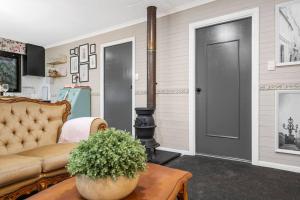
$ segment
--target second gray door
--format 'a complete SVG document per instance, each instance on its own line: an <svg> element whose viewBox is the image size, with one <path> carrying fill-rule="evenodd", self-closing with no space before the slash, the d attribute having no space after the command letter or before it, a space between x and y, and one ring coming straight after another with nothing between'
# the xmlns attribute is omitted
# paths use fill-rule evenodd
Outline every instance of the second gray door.
<svg viewBox="0 0 300 200"><path fill-rule="evenodd" d="M238 158L241 159L251 160L251 37L251 18L248 18L240 20L203 28L196 30L196 152L198 153Z"/></svg>
<svg viewBox="0 0 300 200"><path fill-rule="evenodd" d="M110 127L114 127L118 129L126 130L130 132L132 131L132 66L132 42L127 42L129 43L125 43L107 47L104 48L104 118L108 123Z"/></svg>

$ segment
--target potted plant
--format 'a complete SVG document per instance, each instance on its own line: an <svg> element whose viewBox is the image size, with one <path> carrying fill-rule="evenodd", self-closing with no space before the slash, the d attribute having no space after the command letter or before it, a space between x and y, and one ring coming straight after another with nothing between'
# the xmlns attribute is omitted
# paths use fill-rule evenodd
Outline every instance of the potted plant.
<svg viewBox="0 0 300 200"><path fill-rule="evenodd" d="M123 198L132 192L137 185L140 173L146 170L146 155L144 146L141 145L140 141L133 138L130 133L120 130L110 128L91 135L86 141L81 141L77 147L71 153L67 167L68 170L71 175L76 175L76 185L79 192L84 198L93 200L100 199L102 200L119 199Z"/></svg>

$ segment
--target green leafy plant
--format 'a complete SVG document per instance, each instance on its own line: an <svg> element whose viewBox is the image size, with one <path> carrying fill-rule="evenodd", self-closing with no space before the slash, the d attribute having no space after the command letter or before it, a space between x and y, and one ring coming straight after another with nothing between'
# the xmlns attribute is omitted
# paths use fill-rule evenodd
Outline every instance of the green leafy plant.
<svg viewBox="0 0 300 200"><path fill-rule="evenodd" d="M139 140L135 140L129 133L121 130L110 128L91 135L88 140L82 141L79 144L71 153L67 167L68 170L71 175L84 175L92 179L105 178L111 178L115 181L119 176L124 176L130 178L134 178L137 173L145 170L146 166L146 155L144 146L142 146Z"/></svg>

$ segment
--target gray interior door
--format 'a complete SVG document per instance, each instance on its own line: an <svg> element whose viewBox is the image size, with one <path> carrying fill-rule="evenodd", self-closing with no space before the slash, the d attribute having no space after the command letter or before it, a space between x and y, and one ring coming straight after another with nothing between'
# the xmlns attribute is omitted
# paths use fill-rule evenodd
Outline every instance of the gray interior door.
<svg viewBox="0 0 300 200"><path fill-rule="evenodd" d="M196 30L196 152L199 153L251 160L251 39L251 18L248 18L240 20L203 28Z"/></svg>
<svg viewBox="0 0 300 200"><path fill-rule="evenodd" d="M129 42L104 48L104 119L109 123L109 127L113 127L124 130L132 132L132 42Z"/></svg>

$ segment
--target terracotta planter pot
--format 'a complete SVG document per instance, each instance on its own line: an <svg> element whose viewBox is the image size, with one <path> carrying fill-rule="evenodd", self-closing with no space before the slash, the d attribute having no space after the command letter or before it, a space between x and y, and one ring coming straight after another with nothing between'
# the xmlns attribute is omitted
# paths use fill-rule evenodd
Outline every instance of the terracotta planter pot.
<svg viewBox="0 0 300 200"><path fill-rule="evenodd" d="M76 185L79 193L85 198L91 200L116 200L121 199L125 197L131 193L136 187L139 179L139 175L132 179L128 179L127 177L120 177L115 181L109 178L105 179L101 179L93 180L85 176L81 175L77 175L76 178Z"/></svg>

